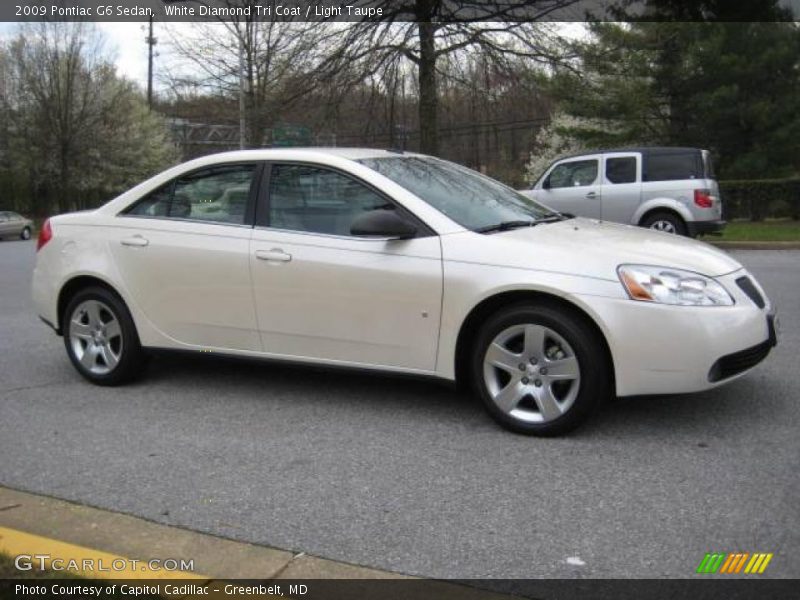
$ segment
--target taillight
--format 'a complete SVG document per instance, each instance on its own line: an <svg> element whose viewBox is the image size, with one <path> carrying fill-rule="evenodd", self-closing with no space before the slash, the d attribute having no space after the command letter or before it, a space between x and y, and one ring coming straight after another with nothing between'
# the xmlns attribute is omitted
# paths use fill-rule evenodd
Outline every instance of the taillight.
<svg viewBox="0 0 800 600"><path fill-rule="evenodd" d="M49 219L44 221L44 222L39 232L37 242L37 246L36 248L37 252L46 244L51 240L53 236L51 227Z"/></svg>
<svg viewBox="0 0 800 600"><path fill-rule="evenodd" d="M713 197L709 189L694 189L694 203L698 206L702 208L711 208L713 205Z"/></svg>

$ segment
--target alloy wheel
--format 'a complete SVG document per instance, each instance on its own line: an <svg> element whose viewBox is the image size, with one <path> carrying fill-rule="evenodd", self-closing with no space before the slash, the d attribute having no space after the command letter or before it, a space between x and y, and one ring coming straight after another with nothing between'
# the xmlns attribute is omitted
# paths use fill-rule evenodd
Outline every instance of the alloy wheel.
<svg viewBox="0 0 800 600"><path fill-rule="evenodd" d="M498 334L489 345L485 353L483 364L484 383L493 401L500 410L512 417L528 423L547 423L560 417L570 410L578 395L581 377L580 366L575 352L565 339L549 327L535 324L520 324L509 327Z"/></svg>
<svg viewBox="0 0 800 600"><path fill-rule="evenodd" d="M115 369L121 359L123 348L122 330L119 321L114 313L105 303L95 299L84 301L77 306L70 317L69 328L70 344L76 359L85 370L96 375L106 375Z"/></svg>
<svg viewBox="0 0 800 600"><path fill-rule="evenodd" d="M665 220L657 220L650 225L650 228L655 230L673 234L677 233L675 226L672 222Z"/></svg>

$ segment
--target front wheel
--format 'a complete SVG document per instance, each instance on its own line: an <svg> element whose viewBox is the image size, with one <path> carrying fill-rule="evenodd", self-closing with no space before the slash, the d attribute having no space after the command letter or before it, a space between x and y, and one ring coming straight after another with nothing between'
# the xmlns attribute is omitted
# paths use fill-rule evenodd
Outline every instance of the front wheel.
<svg viewBox="0 0 800 600"><path fill-rule="evenodd" d="M101 385L117 385L135 378L143 368L145 359L132 318L126 306L116 295L101 287L92 287L80 291L71 300L65 310L63 321L63 334L67 353L71 361L80 374L91 382Z"/></svg>
<svg viewBox="0 0 800 600"><path fill-rule="evenodd" d="M575 428L588 417L599 401L608 396L611 388L611 372L603 345L598 335L589 325L569 311L548 305L519 305L500 311L488 320L478 334L472 357L472 382L487 411L503 427L519 433L543 436L559 435Z"/></svg>
<svg viewBox="0 0 800 600"><path fill-rule="evenodd" d="M30 227L24 227L20 234L20 238L23 240L29 240L31 237L31 231Z"/></svg>

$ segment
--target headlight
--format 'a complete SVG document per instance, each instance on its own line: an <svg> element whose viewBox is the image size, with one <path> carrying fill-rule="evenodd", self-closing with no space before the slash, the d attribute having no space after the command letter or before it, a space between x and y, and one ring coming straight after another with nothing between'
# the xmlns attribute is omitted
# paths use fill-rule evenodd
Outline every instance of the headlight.
<svg viewBox="0 0 800 600"><path fill-rule="evenodd" d="M729 306L734 304L734 300L723 286L713 279L697 273L664 267L640 265L619 265L618 275L630 298L635 300L674 305L705 306Z"/></svg>

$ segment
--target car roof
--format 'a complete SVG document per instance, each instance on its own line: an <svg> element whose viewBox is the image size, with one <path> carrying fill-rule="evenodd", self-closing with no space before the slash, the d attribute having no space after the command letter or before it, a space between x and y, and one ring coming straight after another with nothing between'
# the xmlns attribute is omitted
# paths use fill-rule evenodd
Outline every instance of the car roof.
<svg viewBox="0 0 800 600"><path fill-rule="evenodd" d="M692 147L662 146L631 146L629 147L606 148L596 149L589 149L577 153L561 156L557 160L561 160L580 157L592 154L624 153L627 152L632 153L637 152L647 154L681 154L689 152L701 152L703 149Z"/></svg>
<svg viewBox="0 0 800 600"><path fill-rule="evenodd" d="M219 153L203 156L204 159L264 160L298 160L305 156L309 159L323 155L342 158L356 161L371 158L406 156L421 156L421 155L404 151L369 148L343 147L288 147L284 148L269 148L242 150Z"/></svg>

